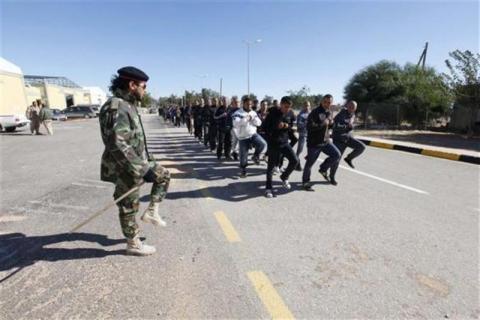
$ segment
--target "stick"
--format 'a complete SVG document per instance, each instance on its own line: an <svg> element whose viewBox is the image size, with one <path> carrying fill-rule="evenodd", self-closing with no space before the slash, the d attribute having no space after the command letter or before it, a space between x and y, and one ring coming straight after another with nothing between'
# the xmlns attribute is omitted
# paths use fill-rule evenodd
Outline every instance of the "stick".
<svg viewBox="0 0 480 320"><path fill-rule="evenodd" d="M70 229L69 233L72 233L76 231L90 222L105 212L110 208L137 190L146 182L142 181L138 186L136 186L128 191L124 194L107 205L98 211L96 212L90 217L86 220L75 227L71 230Z"/></svg>

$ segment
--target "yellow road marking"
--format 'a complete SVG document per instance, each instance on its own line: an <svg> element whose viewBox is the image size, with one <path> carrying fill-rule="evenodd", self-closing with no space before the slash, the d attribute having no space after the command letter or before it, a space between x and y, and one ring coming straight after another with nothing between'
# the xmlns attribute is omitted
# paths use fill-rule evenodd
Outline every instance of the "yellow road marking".
<svg viewBox="0 0 480 320"><path fill-rule="evenodd" d="M370 146L378 147L381 148L392 149L394 148L393 144L391 144L375 141L371 141L370 144Z"/></svg>
<svg viewBox="0 0 480 320"><path fill-rule="evenodd" d="M226 237L229 242L239 242L241 241L239 236L235 229L228 218L227 217L222 211L219 211L214 213L215 216Z"/></svg>
<svg viewBox="0 0 480 320"><path fill-rule="evenodd" d="M248 276L256 291L262 302L265 306L273 319L294 319L294 317L285 304L282 299L273 286L266 275L260 271L253 271L247 273Z"/></svg>
<svg viewBox="0 0 480 320"><path fill-rule="evenodd" d="M421 154L424 155L435 157L448 159L453 160L459 160L460 156L461 155L451 153L433 150L427 150L429 149L425 150L422 150Z"/></svg>

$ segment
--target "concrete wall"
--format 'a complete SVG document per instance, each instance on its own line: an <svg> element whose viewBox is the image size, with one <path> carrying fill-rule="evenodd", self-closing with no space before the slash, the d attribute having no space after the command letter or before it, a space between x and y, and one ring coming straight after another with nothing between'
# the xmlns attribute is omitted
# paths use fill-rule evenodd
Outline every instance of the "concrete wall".
<svg viewBox="0 0 480 320"><path fill-rule="evenodd" d="M24 80L23 79L23 75L0 71L0 115L24 115L28 105L26 100Z"/></svg>
<svg viewBox="0 0 480 320"><path fill-rule="evenodd" d="M45 100L51 108L56 108L63 109L67 107L66 100L66 96L73 96L73 101L75 105L82 104L89 104L90 100L89 94L82 89L61 87L56 85L46 84L45 87Z"/></svg>
<svg viewBox="0 0 480 320"><path fill-rule="evenodd" d="M25 88L27 103L29 105L35 100L40 99L45 100L45 95L44 88L42 87L30 86L26 86Z"/></svg>

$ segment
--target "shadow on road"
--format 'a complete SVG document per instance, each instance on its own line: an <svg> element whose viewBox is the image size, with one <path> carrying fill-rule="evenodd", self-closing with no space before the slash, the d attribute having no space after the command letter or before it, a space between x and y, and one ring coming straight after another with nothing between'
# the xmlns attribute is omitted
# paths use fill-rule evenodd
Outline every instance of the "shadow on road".
<svg viewBox="0 0 480 320"><path fill-rule="evenodd" d="M125 239L110 239L104 235L88 233L68 233L40 236L27 236L22 233L12 233L0 235L0 271L5 271L15 268L19 268L32 265L38 261L52 261L71 260L95 258L100 258L112 255L117 255L124 254L126 250L117 250L109 251L101 249L91 248L48 248L48 246L66 242L82 241L87 242L97 243L105 247L125 243ZM1 283L5 278L0 280Z"/></svg>

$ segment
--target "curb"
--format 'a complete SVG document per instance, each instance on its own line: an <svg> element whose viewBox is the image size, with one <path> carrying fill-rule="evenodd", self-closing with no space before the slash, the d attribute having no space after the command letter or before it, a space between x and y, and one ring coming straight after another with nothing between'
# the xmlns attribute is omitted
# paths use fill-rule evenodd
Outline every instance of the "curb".
<svg viewBox="0 0 480 320"><path fill-rule="evenodd" d="M400 151L423 155L433 157L441 158L449 160L459 161L473 164L480 165L480 157L473 156L469 155L459 154L429 149L420 148L382 142L360 138L358 139L369 146L387 149Z"/></svg>

